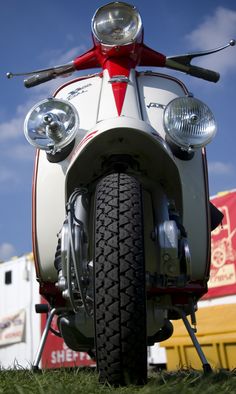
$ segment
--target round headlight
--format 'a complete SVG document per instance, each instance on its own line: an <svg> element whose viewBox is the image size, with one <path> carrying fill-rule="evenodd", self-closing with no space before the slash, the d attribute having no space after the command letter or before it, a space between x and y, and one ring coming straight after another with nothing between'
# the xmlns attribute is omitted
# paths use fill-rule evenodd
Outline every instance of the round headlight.
<svg viewBox="0 0 236 394"><path fill-rule="evenodd" d="M74 106L69 102L62 100L51 98L42 101L35 105L29 112L26 117L24 125L24 131L26 138L30 144L49 153L56 153L69 144L75 137L79 124L78 114Z"/></svg>
<svg viewBox="0 0 236 394"><path fill-rule="evenodd" d="M106 5L98 9L95 14L92 20L92 30L93 34L97 40L103 44L111 46L115 46L126 45L135 42L141 33L142 31L142 23L140 15L135 7L125 3L121 2L114 2Z"/></svg>
<svg viewBox="0 0 236 394"><path fill-rule="evenodd" d="M164 113L164 128L171 141L185 150L197 149L203 147L213 139L216 133L216 123L213 115L208 106L196 98L190 97L179 97L171 101L166 107Z"/></svg>

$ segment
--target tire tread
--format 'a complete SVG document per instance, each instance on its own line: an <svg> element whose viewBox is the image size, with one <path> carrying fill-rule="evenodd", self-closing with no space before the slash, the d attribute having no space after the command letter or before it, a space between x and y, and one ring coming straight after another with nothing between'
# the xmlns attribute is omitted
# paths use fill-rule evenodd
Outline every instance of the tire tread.
<svg viewBox="0 0 236 394"><path fill-rule="evenodd" d="M143 239L142 194L139 182L135 179L125 174L112 174L105 177L97 186L96 199L95 253L95 325L97 361L101 381L107 381L111 384L117 385L130 384L142 384L146 382L147 376L146 317L144 254Z"/></svg>

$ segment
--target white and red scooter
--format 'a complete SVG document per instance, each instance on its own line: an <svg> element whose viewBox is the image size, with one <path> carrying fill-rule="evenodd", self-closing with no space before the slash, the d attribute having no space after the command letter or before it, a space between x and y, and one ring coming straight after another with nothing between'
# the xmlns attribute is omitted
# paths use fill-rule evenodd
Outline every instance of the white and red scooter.
<svg viewBox="0 0 236 394"><path fill-rule="evenodd" d="M205 147L215 136L216 126L214 116L206 104L193 97L182 82L171 76L151 71L139 71L138 66L171 68L213 82L219 79L219 73L191 65L192 58L213 53L235 44L234 39L226 46L209 51L168 58L143 44L143 30L141 18L136 8L123 2L112 2L98 9L92 20L93 48L66 65L33 72L25 82L27 88L78 70L101 68L99 73L77 78L59 87L53 96L36 104L27 115L25 122L25 134L28 141L37 148L33 189L33 248L40 291L50 305L50 312L34 367L38 367L46 337L53 317L58 316L58 331L71 349L87 352L96 359L101 381L116 385L132 383L143 384L147 378L147 347L170 337L173 331L171 320L182 318L201 359L205 371L211 369L194 334L196 303L207 290L210 262L210 231L221 222L222 216L209 202L207 167ZM192 327L186 318L191 315ZM8 77L20 74L8 73Z"/></svg>

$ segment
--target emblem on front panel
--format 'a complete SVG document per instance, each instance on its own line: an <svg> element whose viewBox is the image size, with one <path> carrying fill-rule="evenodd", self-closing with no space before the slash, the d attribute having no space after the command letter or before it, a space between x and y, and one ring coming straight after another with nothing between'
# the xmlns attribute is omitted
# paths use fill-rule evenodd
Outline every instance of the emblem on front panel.
<svg viewBox="0 0 236 394"><path fill-rule="evenodd" d="M78 95L85 93L88 91L87 88L93 85L90 83L88 84L87 84L81 87L79 87L76 89L68 93L70 94L67 95L67 99L70 100Z"/></svg>
<svg viewBox="0 0 236 394"><path fill-rule="evenodd" d="M154 102L150 102L147 106L147 108L156 108L165 109L166 105Z"/></svg>

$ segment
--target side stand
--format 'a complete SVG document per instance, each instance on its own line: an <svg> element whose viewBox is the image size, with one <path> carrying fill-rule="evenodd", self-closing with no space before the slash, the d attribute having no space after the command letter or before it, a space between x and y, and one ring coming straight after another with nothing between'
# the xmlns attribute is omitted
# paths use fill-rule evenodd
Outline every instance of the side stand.
<svg viewBox="0 0 236 394"><path fill-rule="evenodd" d="M46 341L51 325L54 316L68 309L64 308L54 308L52 309L51 309L48 315L45 327L40 341L39 345L34 362L33 361L32 370L35 371L39 371L39 365L42 355L42 354ZM39 305L41 304L37 305L36 306L36 312L39 313L44 313L48 311L47 306L44 309L45 305Z"/></svg>
<svg viewBox="0 0 236 394"><path fill-rule="evenodd" d="M181 317L186 328L194 346L202 363L203 370L205 374L212 372L212 369L206 358L200 345L198 341L194 331L189 322L184 311L183 311L179 308L175 307L171 308L177 311Z"/></svg>

